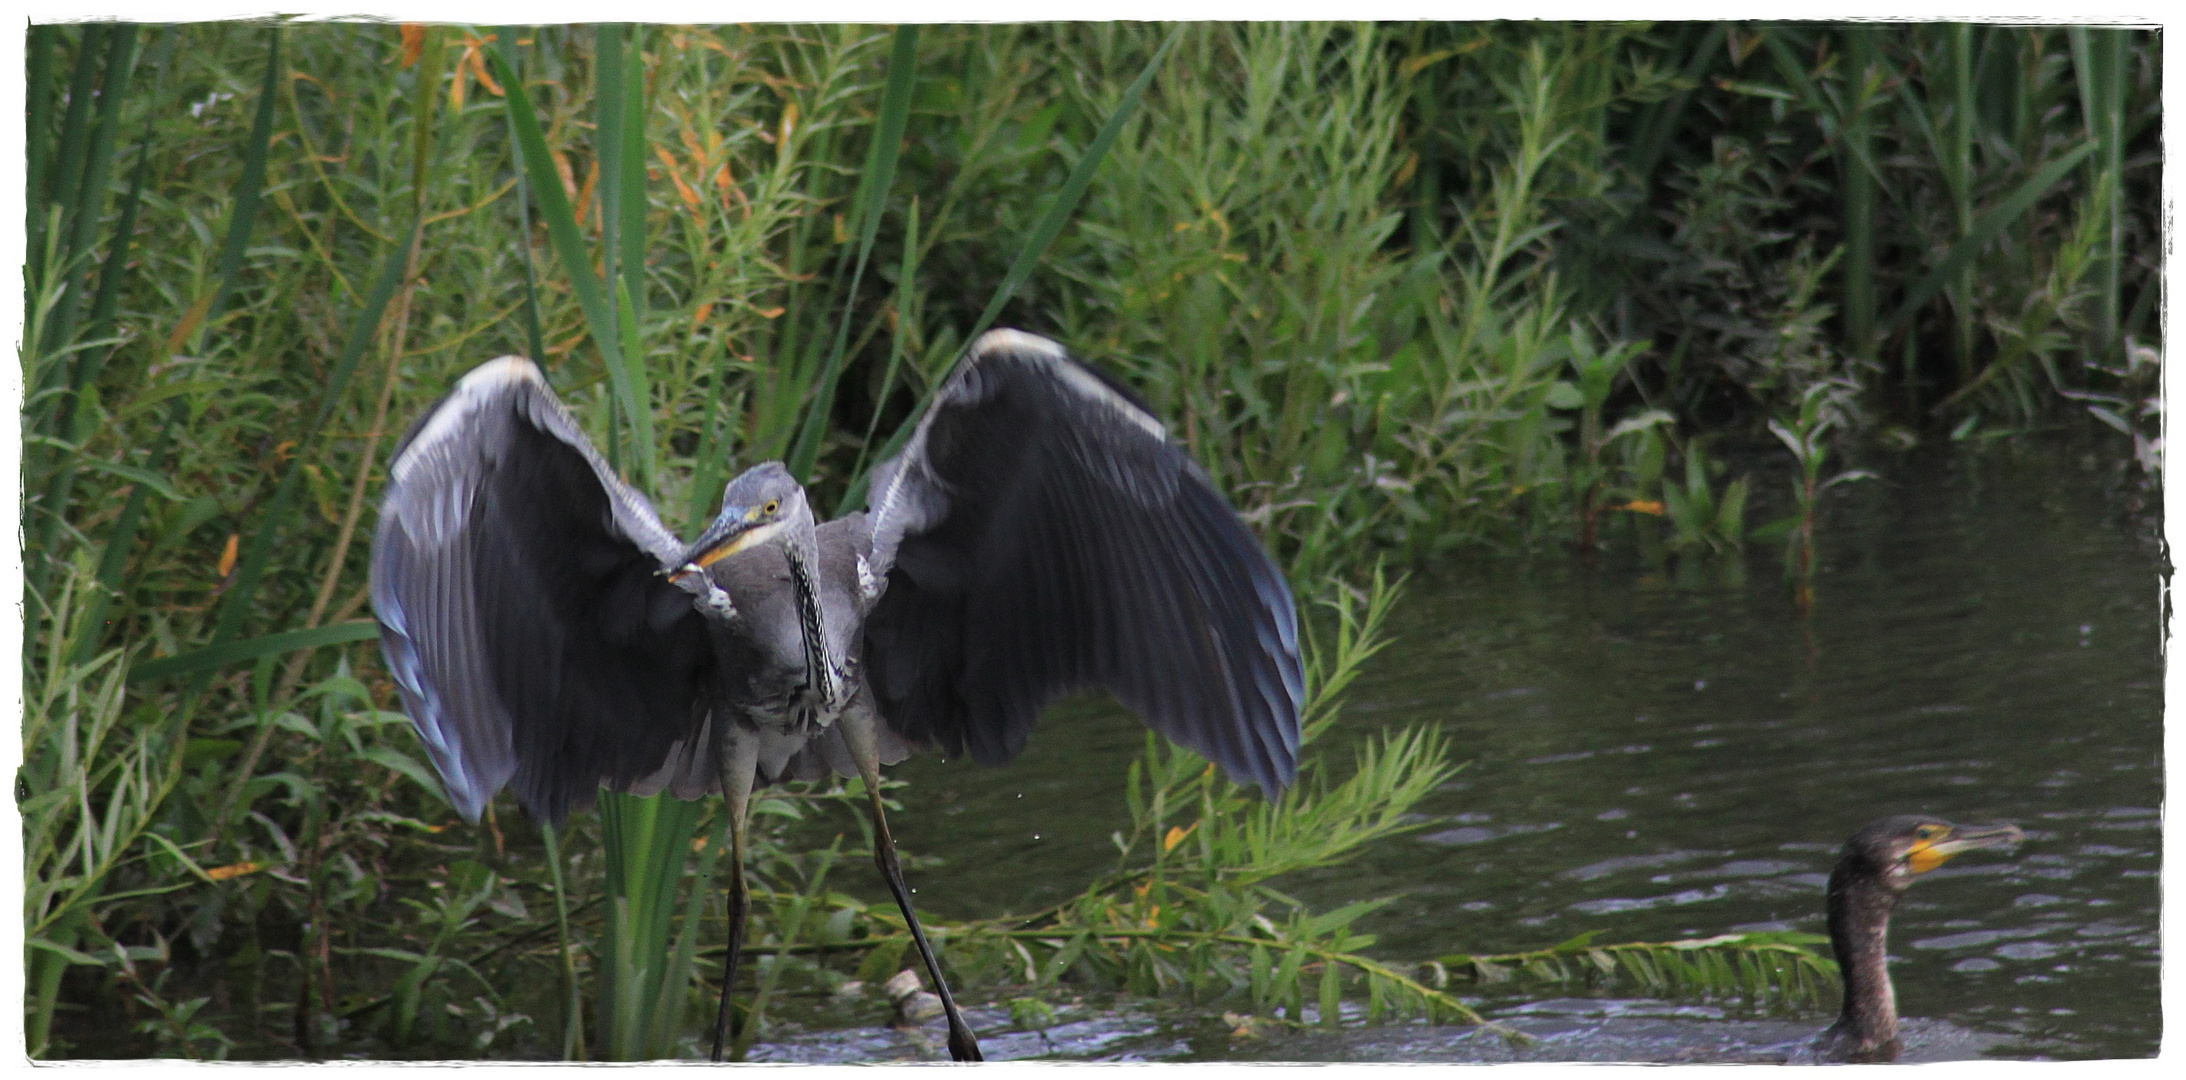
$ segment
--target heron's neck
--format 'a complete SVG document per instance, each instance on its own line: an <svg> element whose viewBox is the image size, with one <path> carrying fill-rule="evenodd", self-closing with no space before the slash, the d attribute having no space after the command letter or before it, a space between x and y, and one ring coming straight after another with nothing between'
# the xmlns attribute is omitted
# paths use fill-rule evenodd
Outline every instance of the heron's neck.
<svg viewBox="0 0 2186 1080"><path fill-rule="evenodd" d="M1892 1060L1899 1047L1894 991L1887 968L1886 939L1888 920L1899 895L1871 878L1852 875L1841 869L1831 877L1828 889L1828 924L1845 994L1839 1018L1824 1037L1838 1056L1848 1060Z"/></svg>
<svg viewBox="0 0 2186 1080"><path fill-rule="evenodd" d="M827 644L827 636L811 553L817 548L809 536L802 536L783 546L789 566L804 655L807 684L820 701L832 706L837 700L835 669Z"/></svg>

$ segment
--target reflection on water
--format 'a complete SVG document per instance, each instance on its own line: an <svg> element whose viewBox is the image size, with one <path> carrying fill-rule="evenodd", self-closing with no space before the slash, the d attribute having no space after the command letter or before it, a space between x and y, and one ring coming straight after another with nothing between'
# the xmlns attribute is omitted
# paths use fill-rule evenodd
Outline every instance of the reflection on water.
<svg viewBox="0 0 2186 1080"><path fill-rule="evenodd" d="M2153 1054L2160 1031L2156 970L2162 677L2155 554L2107 512L2093 476L2049 454L2002 452L1914 465L1843 495L1822 538L1817 609L1803 620L1787 600L1773 552L1658 571L1607 556L1595 566L1558 556L1523 562L1464 561L1414 579L1396 619L1397 643L1374 662L1353 693L1346 723L1353 737L1390 724L1439 723L1469 765L1425 806L1425 827L1286 887L1317 907L1383 894L1402 897L1362 926L1391 959L1539 947L1597 928L1605 941L1681 937L1751 929L1821 930L1822 885L1839 843L1868 819L1916 810L1964 822L2016 821L2029 837L2015 854L1972 853L1921 879L1900 904L1890 940L1901 1011L1939 1035L1942 1056L2120 1056ZM924 758L900 768L911 784L898 834L909 849L947 862L915 873L923 906L955 916L1026 910L1064 899L1114 862L1107 833L1123 821L1122 773L1144 736L1112 707L1084 702L1051 713L1024 760L1004 771ZM1658 1003L1593 1003L1559 1016L1555 1057L1689 1058L1720 1042L1730 1058L1775 1040L1722 1026L1749 1022L1812 1034L1828 1020L1713 1020ZM1478 1035L1413 1026L1292 1040L1190 1040L1190 1056L1464 1058Z"/></svg>

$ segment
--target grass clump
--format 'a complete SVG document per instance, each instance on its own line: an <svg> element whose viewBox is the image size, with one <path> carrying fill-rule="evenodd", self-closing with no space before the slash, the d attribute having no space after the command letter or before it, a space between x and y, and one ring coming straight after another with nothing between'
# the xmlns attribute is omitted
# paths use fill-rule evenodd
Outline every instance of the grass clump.
<svg viewBox="0 0 2186 1080"><path fill-rule="evenodd" d="M549 841L518 820L455 827L371 645L361 542L398 427L484 358L534 354L594 437L680 522L699 521L732 464L794 456L825 503L843 504L985 319L1054 334L1144 391L1316 600L1364 586L1373 565L1568 541L1725 550L1747 537L1740 449L1797 456L1795 557L1809 566L1816 501L1875 428L1904 441L2016 430L2083 416L2154 474L2158 39L2142 31L2059 27L1679 25L1115 25L490 28L220 24L34 26L27 36L24 394L26 955L32 1053L51 1057L107 1046L180 1055L572 1055L601 1048L574 997L607 960L559 941L595 939L611 842L591 818ZM1446 760L1431 733L1361 747L1274 807L1246 801L1186 755L1155 745L1129 779L1137 801L1116 879L1036 917L950 928L967 969L1191 993L1297 1017L1363 995L1369 1014L1463 1014L1347 929L1364 910L1305 913L1268 882L1401 828L1401 806ZM754 860L775 886L755 938L775 988L809 955L884 956L893 928L827 887L832 854L774 846ZM693 927L688 889L708 861L657 868L658 926ZM842 790L776 794L770 813L820 813ZM656 1017L701 988L678 975L647 986ZM659 946L704 968L688 936Z"/></svg>

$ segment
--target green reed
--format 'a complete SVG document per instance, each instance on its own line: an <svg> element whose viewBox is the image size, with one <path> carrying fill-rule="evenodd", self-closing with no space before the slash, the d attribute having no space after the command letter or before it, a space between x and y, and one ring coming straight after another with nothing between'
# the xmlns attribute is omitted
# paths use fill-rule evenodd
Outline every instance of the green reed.
<svg viewBox="0 0 2186 1080"><path fill-rule="evenodd" d="M613 808L556 836L552 866L521 816L454 825L372 648L362 552L393 441L462 371L503 352L533 354L597 440L682 525L704 519L729 472L768 457L796 458L826 504L846 505L981 324L1050 332L1142 391L1303 583L1364 582L1371 565L1581 538L1604 505L1658 495L1668 455L1693 549L1732 545L1745 511L1695 446L1767 445L1767 419L1793 420L1814 385L1858 382L1856 413L1908 426L2027 425L2140 393L2149 364L2104 361L2152 330L2158 282L2156 38L2138 29L1728 25L1147 26L482 28L232 24L32 26L26 41L25 507L26 873L33 1052L75 1053L135 1009L142 1050L186 1054L663 1054L677 1049L676 1006L707 994L708 854L687 858L704 807ZM1229 985L1292 1018L1326 992L1390 1004L1408 993L1337 920L1166 875L1176 921L1050 953L1039 929L946 928L968 971L992 972L1023 943L1041 972L1139 989ZM797 958L845 950L886 968L890 916L833 900L820 857L787 852L762 828L758 946ZM1212 786L1217 813L1157 862L1215 874L1303 817L1259 819ZM1391 804L1440 752L1423 742L1381 745L1355 808ZM588 1036L571 987L632 986ZM822 813L847 794L770 794L763 815ZM1201 950L1178 978L1151 944L1168 934ZM753 966L773 1002L806 971ZM1140 774L1201 782L1158 747ZM2145 441L2152 413L2103 407L2110 419ZM1830 428L1838 457L1856 457L1857 416ZM1646 514L1630 518L1643 544L1678 531Z"/></svg>

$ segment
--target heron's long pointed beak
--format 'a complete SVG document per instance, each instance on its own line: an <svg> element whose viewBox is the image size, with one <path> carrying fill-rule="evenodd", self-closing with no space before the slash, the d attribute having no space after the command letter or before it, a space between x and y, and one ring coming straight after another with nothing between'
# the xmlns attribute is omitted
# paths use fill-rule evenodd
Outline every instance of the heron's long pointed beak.
<svg viewBox="0 0 2186 1080"><path fill-rule="evenodd" d="M2006 823L1954 826L1945 836L1917 845L1911 853L1912 867L1916 873L1924 873L1937 867L1953 856L1971 850L2015 845L2024 839L2024 833L2018 826Z"/></svg>
<svg viewBox="0 0 2186 1080"><path fill-rule="evenodd" d="M725 506L722 512L699 538L682 555L676 568L667 572L670 579L676 581L770 538L781 529L780 522L761 524L756 508Z"/></svg>

